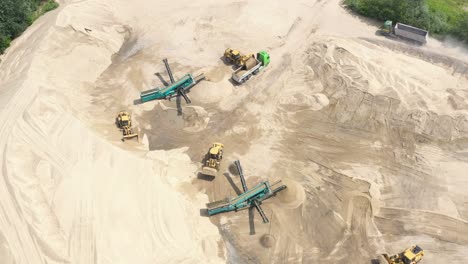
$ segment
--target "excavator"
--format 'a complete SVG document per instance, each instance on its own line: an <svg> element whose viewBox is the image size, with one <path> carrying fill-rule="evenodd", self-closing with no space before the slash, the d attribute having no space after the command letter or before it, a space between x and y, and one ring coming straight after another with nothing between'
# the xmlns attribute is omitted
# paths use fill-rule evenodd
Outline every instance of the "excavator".
<svg viewBox="0 0 468 264"><path fill-rule="evenodd" d="M205 164L202 169L202 173L205 175L216 177L217 173L219 169L221 160L222 160L223 154L224 145L221 143L213 143L207 154L205 160L206 158Z"/></svg>
<svg viewBox="0 0 468 264"><path fill-rule="evenodd" d="M392 256L388 256L387 254L383 254L384 259L389 263L387 264L415 264L421 261L422 257L424 256L424 252L418 245L414 245L403 252Z"/></svg>
<svg viewBox="0 0 468 264"><path fill-rule="evenodd" d="M239 67L244 66L247 61L254 56L253 54L243 55L241 54L239 50L229 48L225 50L224 55L224 56L227 61L228 62L234 64Z"/></svg>
<svg viewBox="0 0 468 264"><path fill-rule="evenodd" d="M131 117L129 113L124 111L120 111L116 119L116 121L117 125L122 132L123 134L122 141L125 141L125 139L137 138L138 141L138 134L133 132L132 126L132 122Z"/></svg>

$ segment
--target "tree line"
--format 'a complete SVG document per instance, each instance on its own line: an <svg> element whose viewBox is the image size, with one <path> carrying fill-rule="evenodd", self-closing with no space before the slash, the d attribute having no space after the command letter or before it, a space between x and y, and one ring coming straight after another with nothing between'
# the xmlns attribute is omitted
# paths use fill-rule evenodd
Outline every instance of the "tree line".
<svg viewBox="0 0 468 264"><path fill-rule="evenodd" d="M53 0L0 0L0 54L2 54L5 49L9 47L11 41L18 36L40 16L45 13L58 7L58 4Z"/></svg>

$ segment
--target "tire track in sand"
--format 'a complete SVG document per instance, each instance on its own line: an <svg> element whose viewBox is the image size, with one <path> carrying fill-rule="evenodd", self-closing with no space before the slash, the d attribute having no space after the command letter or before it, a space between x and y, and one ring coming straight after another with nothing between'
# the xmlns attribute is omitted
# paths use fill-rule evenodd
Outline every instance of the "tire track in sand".
<svg viewBox="0 0 468 264"><path fill-rule="evenodd" d="M77 201L75 215L70 235L69 248L69 254L72 262L78 264L90 264L97 263L96 240L94 216L94 207L89 191L81 196L80 197L82 198Z"/></svg>
<svg viewBox="0 0 468 264"><path fill-rule="evenodd" d="M14 193L8 179L9 172L6 163L6 150L7 142L12 139L11 129L26 109L32 102L38 91L37 85L25 85L28 83L23 83L13 95L9 102L5 106L0 116L3 121L0 125L0 156L2 177L0 177L0 199L1 203L0 218L0 226L5 227L11 227L2 230L14 255L15 260L19 263L44 263L42 258L38 251L36 244L19 210L17 210L17 203L14 197Z"/></svg>
<svg viewBox="0 0 468 264"><path fill-rule="evenodd" d="M15 195L15 188L10 181L12 172L7 165L7 151L8 143L14 139L12 129L22 117L26 110L34 101L39 91L39 85L35 81L34 83L27 81L31 71L34 60L31 56L40 46L40 42L46 38L33 39L29 39L26 43L25 39L33 34L33 32L42 32L41 36L46 36L50 28L54 27L56 16L49 16L49 19L43 19L39 21L23 34L10 49L9 53L5 57L1 67L8 70L0 74L2 80L8 80L2 83L1 95L2 103L0 115L1 120L0 127L0 171L1 175L0 180L0 231L4 236L7 244L10 249L16 263L20 264L25 263L46 263L47 261L42 254L37 241L29 225L25 220L22 212L19 207L18 201ZM36 45L29 45L32 41Z"/></svg>

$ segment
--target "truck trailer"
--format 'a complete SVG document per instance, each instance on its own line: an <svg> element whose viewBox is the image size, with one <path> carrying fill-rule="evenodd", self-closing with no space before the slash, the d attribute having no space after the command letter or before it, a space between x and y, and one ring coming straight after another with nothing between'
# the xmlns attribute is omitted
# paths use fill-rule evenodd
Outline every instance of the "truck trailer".
<svg viewBox="0 0 468 264"><path fill-rule="evenodd" d="M415 41L421 44L423 44L427 43L429 32L425 30L401 23L396 23L394 27L392 21L388 20L384 23L383 30L384 34L389 36L392 37L399 37L410 40Z"/></svg>
<svg viewBox="0 0 468 264"><path fill-rule="evenodd" d="M427 41L428 35L428 31L411 26L400 23L397 23L394 28L394 31L395 35L412 40L416 41L420 43L425 44Z"/></svg>

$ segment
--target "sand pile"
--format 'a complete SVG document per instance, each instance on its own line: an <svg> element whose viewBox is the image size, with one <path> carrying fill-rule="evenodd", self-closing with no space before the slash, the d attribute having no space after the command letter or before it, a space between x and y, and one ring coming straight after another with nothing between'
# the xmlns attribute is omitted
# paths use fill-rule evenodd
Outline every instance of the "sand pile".
<svg viewBox="0 0 468 264"><path fill-rule="evenodd" d="M111 132L118 143L118 136L111 118L105 126L92 126L101 119L99 113L92 111L93 95L86 92L111 63L113 54L117 53L128 36L127 26L115 20L112 6L101 1L89 1L85 3L71 4L40 19L13 47L3 59L1 66L1 98L3 102L2 159L0 231L1 263L180 263L219 262L223 249L218 250L219 235L216 227L205 218L198 217L200 208L207 200L206 196L200 195L189 197L176 190L180 185L194 177L196 169L183 150L145 154L143 147L132 153L109 143L102 136ZM19 49L28 43L34 43L28 48Z"/></svg>
<svg viewBox="0 0 468 264"><path fill-rule="evenodd" d="M238 2L188 1L91 1L64 2L61 8L41 18L12 45L0 64L0 99L2 103L2 175L0 183L0 259L7 263L203 263L228 261L234 263L368 263L380 253L396 253L413 244L418 244L427 251L424 261L428 263L467 263L465 249L468 242L467 220L466 141L468 130L466 62L445 56L443 50L411 47L374 36L375 28L351 16L339 6L339 1L270 1L267 6L263 0ZM203 214L204 203L240 193L240 181L231 164L236 158L241 160L248 187L268 178L272 182L282 179L289 188L261 205L271 222L264 225L256 211L248 210L207 218ZM177 100L136 104L140 91L165 85L169 80L162 62L167 57L176 77L204 72L208 78L189 93L193 105ZM244 53L267 49L273 60L265 70L240 87L228 81L233 69L219 58L227 47L238 48ZM209 181L197 174L208 147L214 140L225 144L225 155L218 177ZM120 110L130 111L144 144L133 141L123 143L113 121Z"/></svg>
<svg viewBox="0 0 468 264"><path fill-rule="evenodd" d="M258 145L269 143L269 163L275 165L264 173L270 177L287 179L294 191L299 186L305 190L306 200L299 207L290 208L286 202L292 197L290 190L280 194L271 206L273 220L271 233L276 239L274 258L269 254L257 255L261 244L251 240L248 235L238 235L231 240L240 240L245 256L256 255L262 263L273 259L278 262L295 261L299 262L348 263L351 258L357 261L370 262L378 252L397 252L404 243L417 243L433 253L425 259L431 263L442 262L447 253L442 248L453 247L452 260L462 264L465 260L462 254L467 232L463 201L467 200L461 190L467 187L463 177L467 162L459 148L464 148L462 143L468 135L466 129L467 109L453 108L450 99L452 86L459 92L468 84L466 77L450 64L433 64L433 57L405 57L405 64L419 64L413 71L403 69L391 61L400 55L389 51L384 47L364 41L352 41L331 37L316 37L305 45L303 51L283 59L280 63L296 66L278 77L280 83L267 88L268 98L259 95L254 102L269 110L258 114L274 123L260 131L263 136L251 147L245 158L253 158L261 153L254 151ZM322 94L329 102L321 108L314 108L300 100L290 100L311 94ZM229 234L238 234L247 225L244 220L237 219L225 225L225 230L232 230ZM257 228L257 235L261 241L262 232L269 232L270 228ZM426 70L439 73L435 79L427 74ZM251 164L260 172L265 167ZM451 234L456 230L458 237ZM291 84L291 88L282 84Z"/></svg>

